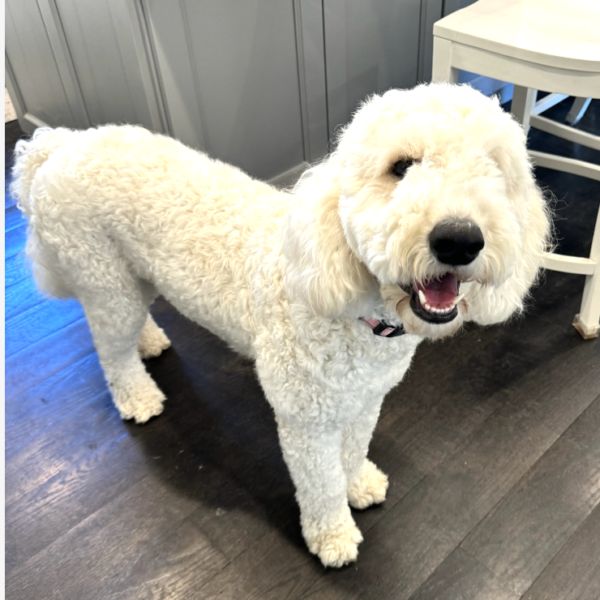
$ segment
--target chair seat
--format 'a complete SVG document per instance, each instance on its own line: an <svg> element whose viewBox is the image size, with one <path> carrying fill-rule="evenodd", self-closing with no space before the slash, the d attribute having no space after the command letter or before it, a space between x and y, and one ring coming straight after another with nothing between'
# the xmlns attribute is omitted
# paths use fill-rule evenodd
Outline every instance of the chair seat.
<svg viewBox="0 0 600 600"><path fill-rule="evenodd" d="M502 0L482 0L466 8L455 12L434 24L434 36L512 58L559 69L600 73L600 2L596 0Z"/></svg>

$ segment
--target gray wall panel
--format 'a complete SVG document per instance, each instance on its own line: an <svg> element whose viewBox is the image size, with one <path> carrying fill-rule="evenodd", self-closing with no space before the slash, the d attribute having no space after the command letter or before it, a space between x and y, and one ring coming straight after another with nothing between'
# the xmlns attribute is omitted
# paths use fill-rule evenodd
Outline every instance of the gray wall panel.
<svg viewBox="0 0 600 600"><path fill-rule="evenodd" d="M309 162L316 161L328 153L327 95L325 65L325 47L322 0L294 0L294 10L299 71L300 93L302 112L304 147L305 160Z"/></svg>
<svg viewBox="0 0 600 600"><path fill-rule="evenodd" d="M478 0L444 0L444 17L456 11L471 5Z"/></svg>
<svg viewBox="0 0 600 600"><path fill-rule="evenodd" d="M360 102L373 93L396 87L410 87L429 78L431 26L441 12L442 0L223 0L7 0L7 75L19 111L28 113L27 130L40 123L78 127L111 122L138 123L156 131L162 131L266 180L278 176L291 177L303 163L318 160L327 152L331 131L349 121Z"/></svg>
<svg viewBox="0 0 600 600"><path fill-rule="evenodd" d="M121 0L55 0L87 109L91 124L120 123L140 124L151 129L160 129L160 125L152 117L148 101L154 100L147 96L143 83L131 29L132 27L126 3Z"/></svg>
<svg viewBox="0 0 600 600"><path fill-rule="evenodd" d="M421 26L419 56L418 82L430 82L432 74L433 46L433 27L434 23L442 18L444 0L421 0Z"/></svg>
<svg viewBox="0 0 600 600"><path fill-rule="evenodd" d="M6 19L6 55L12 71L11 79L15 89L13 94L19 97L20 122L30 132L36 125L43 124L58 126L77 127L79 121L63 84L50 39L36 0L13 0L7 2L5 11Z"/></svg>
<svg viewBox="0 0 600 600"><path fill-rule="evenodd" d="M145 5L149 21L172 134L188 144L206 149L211 155L237 165L256 176L268 179L303 162L303 142L293 5L291 0L247 0L243 2L232 0L181 0L168 6L161 0L146 0Z"/></svg>
<svg viewBox="0 0 600 600"><path fill-rule="evenodd" d="M205 136L202 127L201 110L197 96L197 83L189 46L189 31L184 8L179 1L169 3L158 0L142 0L148 31L149 41L155 64L159 85L164 102L166 123L169 134L176 137L184 143L197 148L206 148Z"/></svg>
<svg viewBox="0 0 600 600"><path fill-rule="evenodd" d="M417 83L419 47L421 0L324 0L327 82L330 131L333 135L336 128L348 122L361 101L374 92L381 92L391 88L405 88L413 86Z"/></svg>

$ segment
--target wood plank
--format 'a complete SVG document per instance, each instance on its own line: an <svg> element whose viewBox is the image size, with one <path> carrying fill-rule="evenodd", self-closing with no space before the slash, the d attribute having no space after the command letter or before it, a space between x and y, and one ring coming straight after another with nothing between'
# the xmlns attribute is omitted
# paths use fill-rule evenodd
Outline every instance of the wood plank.
<svg viewBox="0 0 600 600"><path fill-rule="evenodd" d="M26 278L31 278L31 272L26 263L26 258L22 250L22 246L20 246L15 253L5 258L5 286L6 288ZM11 232L7 235L6 240L8 240ZM17 229L13 231L21 231L21 227Z"/></svg>
<svg viewBox="0 0 600 600"><path fill-rule="evenodd" d="M94 435L84 436L94 441L88 441L72 457L73 445L69 445L63 451L63 465L53 465L41 457L48 468L40 476L36 486L6 507L6 519L10 526L6 535L6 572L8 573L34 556L148 474L143 454L136 445L134 439L125 432L118 437L97 447ZM83 429L89 429L91 424L87 423ZM12 490L7 484L7 491Z"/></svg>
<svg viewBox="0 0 600 600"><path fill-rule="evenodd" d="M43 380L38 384L5 401L5 433L6 459L8 460L25 446L31 443L39 433L100 394L106 391L106 384L96 353L92 352L86 356L68 365L53 375Z"/></svg>
<svg viewBox="0 0 600 600"><path fill-rule="evenodd" d="M167 532L159 541L154 540L137 563L133 572L116 587L117 591L110 591L102 600L154 600L203 598L200 592L205 583L213 578L215 574L222 571L226 562L209 544L203 534L189 518L184 518L179 524L175 524L172 531Z"/></svg>
<svg viewBox="0 0 600 600"><path fill-rule="evenodd" d="M5 209L8 209L12 207L16 206L17 202L16 198L9 194L8 189L9 181L8 176L9 178L9 174L5 169Z"/></svg>
<svg viewBox="0 0 600 600"><path fill-rule="evenodd" d="M35 306L37 306L48 299L39 292L32 278L29 277L15 283L5 290L5 321L17 316Z"/></svg>
<svg viewBox="0 0 600 600"><path fill-rule="evenodd" d="M301 539L291 544L282 532L271 531L245 552L235 561L229 564L202 589L198 597L204 599L242 598L246 600L279 600L283 598L297 598L315 581L320 577L323 571L322 566L307 552Z"/></svg>
<svg viewBox="0 0 600 600"><path fill-rule="evenodd" d="M83 307L75 300L47 300L17 315L6 321L5 326L6 341L5 346L5 355L8 359L13 355L29 347L43 339L84 318Z"/></svg>
<svg viewBox="0 0 600 600"><path fill-rule="evenodd" d="M262 537L274 531L295 546L304 547L299 525L299 513L294 496L294 489L278 448L274 448L268 456L253 464L252 471L244 472L249 466L250 460L239 450L223 465L212 452L207 452L214 442L210 441L205 445L192 449L183 444L171 458L175 457L172 470L178 473L181 485L197 490L198 506L189 518L228 560L234 560L245 551L253 548ZM192 479L191 485L184 482L182 478ZM168 460L159 462L163 468Z"/></svg>
<svg viewBox="0 0 600 600"><path fill-rule="evenodd" d="M92 338L87 323L83 318L62 330L41 340L37 343L6 359L5 368L5 389L6 399L14 397L44 380L65 367L91 353L94 349Z"/></svg>
<svg viewBox="0 0 600 600"><path fill-rule="evenodd" d="M588 347L581 345L565 358L558 357L539 369L545 374L533 371L506 402L488 418L463 447L425 478L366 533L359 555L357 569L327 573L317 585L306 594L306 598L328 598L333 589L340 587L349 597L364 599L390 597L400 600L410 597L501 498L559 437L559 423L564 431L579 414L595 399L600 381L600 369L590 376L590 357ZM567 393L578 405L565 413L563 399Z"/></svg>
<svg viewBox="0 0 600 600"><path fill-rule="evenodd" d="M99 396L82 405L73 412L41 432L37 432L36 437L19 451L12 455L6 467L6 490L5 503L8 508L20 498L59 474L69 469L72 464L78 462L92 449L124 433L123 424L113 406L108 391L104 390ZM81 423L85 427L76 427Z"/></svg>
<svg viewBox="0 0 600 600"><path fill-rule="evenodd" d="M27 222L26 218L20 210L14 205L5 210L5 232L8 232L19 227L26 226Z"/></svg>
<svg viewBox="0 0 600 600"><path fill-rule="evenodd" d="M497 575L511 583L515 592L521 595L527 590L572 534L600 501L600 396L573 424L476 528L461 545L463 549Z"/></svg>
<svg viewBox="0 0 600 600"><path fill-rule="evenodd" d="M597 600L600 596L600 504L592 512L571 537L523 596L527 600L544 600L548 598L554 598L562 600Z"/></svg>
<svg viewBox="0 0 600 600"><path fill-rule="evenodd" d="M25 248L27 227L23 225L5 233L5 260L13 257L22 252ZM28 273L30 272L26 269L21 271ZM8 264L8 262L5 262L5 269ZM23 257L20 261L23 262Z"/></svg>
<svg viewBox="0 0 600 600"><path fill-rule="evenodd" d="M198 531L186 526L184 520L195 508L197 500L153 475L147 475L18 568L8 574L6 583L7 595L12 598L47 598L50 590L54 597L93 600L105 600L109 598L139 598L143 591L145 598L186 598L189 589L193 590L210 579L225 566L226 561ZM164 589L163 578L175 571L179 576L167 578L172 587Z"/></svg>
<svg viewBox="0 0 600 600"><path fill-rule="evenodd" d="M436 570L433 574L417 591L409 600L518 600L519 596L514 593L508 585L483 566L468 554L458 547Z"/></svg>

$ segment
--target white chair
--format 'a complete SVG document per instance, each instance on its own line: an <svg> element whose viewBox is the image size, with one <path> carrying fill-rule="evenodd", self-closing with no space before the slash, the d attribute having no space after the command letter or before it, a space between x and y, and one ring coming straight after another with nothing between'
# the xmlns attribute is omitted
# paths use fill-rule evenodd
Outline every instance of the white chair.
<svg viewBox="0 0 600 600"><path fill-rule="evenodd" d="M596 0L481 0L476 3L452 14L434 24L433 81L457 82L459 68L515 84L512 106L512 112L526 130L531 126L600 151L600 138L538 115L549 106L566 95L578 98L569 117L576 120L587 106L586 99L600 98L600 2ZM572 324L586 340L600 335L600 218L597 217L589 259L556 254L546 254L544 266L549 269L570 273L585 275L586 279L580 311ZM537 165L600 180L600 166L582 161L531 151L532 160ZM555 92L564 96L555 95L536 103L537 90Z"/></svg>

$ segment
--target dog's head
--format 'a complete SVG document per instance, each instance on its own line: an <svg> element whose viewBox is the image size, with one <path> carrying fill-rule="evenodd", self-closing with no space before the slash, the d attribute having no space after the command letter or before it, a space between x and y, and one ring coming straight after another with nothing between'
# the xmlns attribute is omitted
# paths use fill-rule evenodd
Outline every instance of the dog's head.
<svg viewBox="0 0 600 600"><path fill-rule="evenodd" d="M284 230L284 250L290 264L285 277L289 293L309 305L317 314L361 316L382 297L389 309L396 311L408 332L435 338L455 332L466 319L485 324L503 321L516 311L522 310L524 298L536 277L548 239L549 221L544 200L534 181L521 126L497 102L468 87L432 83L408 91L392 90L365 102L342 133L336 150L328 159L305 174L296 189L296 198Z"/></svg>

